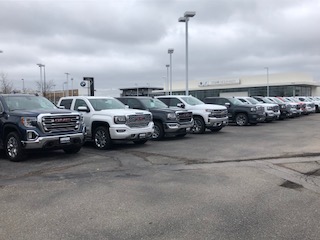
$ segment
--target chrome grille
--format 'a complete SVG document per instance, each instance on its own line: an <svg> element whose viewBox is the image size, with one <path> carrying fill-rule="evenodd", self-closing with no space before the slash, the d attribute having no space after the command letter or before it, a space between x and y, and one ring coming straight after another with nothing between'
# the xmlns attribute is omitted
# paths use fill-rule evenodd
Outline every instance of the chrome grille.
<svg viewBox="0 0 320 240"><path fill-rule="evenodd" d="M226 110L212 110L212 113L211 111L210 117L220 118L224 118L228 116L227 115L228 111Z"/></svg>
<svg viewBox="0 0 320 240"><path fill-rule="evenodd" d="M41 118L41 124L44 131L45 132L49 133L60 132L64 132L78 130L80 125L80 115L76 114L71 114L73 115L46 115L42 117Z"/></svg>
<svg viewBox="0 0 320 240"><path fill-rule="evenodd" d="M149 114L141 114L137 115L132 115L128 116L128 120L126 125L132 128L138 128L147 127L148 125L152 120L152 116Z"/></svg>
<svg viewBox="0 0 320 240"><path fill-rule="evenodd" d="M192 112L176 112L177 117L179 122L182 123L184 123L192 121L192 116L193 118Z"/></svg>
<svg viewBox="0 0 320 240"><path fill-rule="evenodd" d="M264 114L265 110L264 112L264 107L260 106L256 106L257 110L257 114Z"/></svg>

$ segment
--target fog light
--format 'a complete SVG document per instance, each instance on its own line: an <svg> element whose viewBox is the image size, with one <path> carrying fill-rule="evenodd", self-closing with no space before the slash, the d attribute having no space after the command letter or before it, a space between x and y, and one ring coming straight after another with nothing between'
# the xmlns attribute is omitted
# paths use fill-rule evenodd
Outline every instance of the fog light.
<svg viewBox="0 0 320 240"><path fill-rule="evenodd" d="M36 132L32 131L28 131L27 134L27 139L30 140L35 140L38 136L38 134Z"/></svg>

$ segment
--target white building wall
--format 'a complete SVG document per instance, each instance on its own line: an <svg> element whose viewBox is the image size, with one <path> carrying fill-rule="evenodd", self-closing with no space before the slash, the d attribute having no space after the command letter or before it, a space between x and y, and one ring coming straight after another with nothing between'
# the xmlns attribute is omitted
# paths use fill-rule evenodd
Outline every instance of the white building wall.
<svg viewBox="0 0 320 240"><path fill-rule="evenodd" d="M190 80L188 84L189 86L189 90L221 89L235 88L248 87L252 87L267 86L269 83L269 86L294 85L309 85L314 86L314 92L320 95L320 84L314 80L314 79L310 74L302 73L282 73L270 74L269 72L269 78L267 78L267 74L261 75L248 76L234 77L226 77L212 78L197 80ZM185 87L186 85L185 81L175 81L172 83L173 91L185 91Z"/></svg>

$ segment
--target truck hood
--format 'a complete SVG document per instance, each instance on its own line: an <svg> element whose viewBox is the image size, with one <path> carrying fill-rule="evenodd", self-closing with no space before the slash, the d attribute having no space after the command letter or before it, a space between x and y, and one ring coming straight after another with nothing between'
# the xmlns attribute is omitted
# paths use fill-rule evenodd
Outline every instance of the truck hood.
<svg viewBox="0 0 320 240"><path fill-rule="evenodd" d="M67 114L74 113L76 112L66 109L50 109L52 110L46 109L37 109L33 110L16 110L10 111L10 115L21 116L38 116L38 115L43 113L48 114Z"/></svg>
<svg viewBox="0 0 320 240"><path fill-rule="evenodd" d="M134 109L105 109L107 110L96 111L95 114L108 115L114 116L133 115L146 114L150 114L150 112L149 111Z"/></svg>
<svg viewBox="0 0 320 240"><path fill-rule="evenodd" d="M217 110L226 110L227 108L225 106L213 104L200 104L198 105L190 106L189 109L192 110L204 110L208 109Z"/></svg>

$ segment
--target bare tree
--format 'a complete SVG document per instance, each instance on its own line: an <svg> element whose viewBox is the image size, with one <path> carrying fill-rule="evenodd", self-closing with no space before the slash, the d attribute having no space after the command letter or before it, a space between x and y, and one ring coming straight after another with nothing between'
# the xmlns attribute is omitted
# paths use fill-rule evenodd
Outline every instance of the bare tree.
<svg viewBox="0 0 320 240"><path fill-rule="evenodd" d="M36 86L38 91L41 92L44 97L46 97L46 93L51 91L53 89L54 85L55 85L53 80L51 80L49 81L44 84L44 82L38 81L36 81Z"/></svg>
<svg viewBox="0 0 320 240"><path fill-rule="evenodd" d="M3 73L0 73L0 91L5 94L11 93L13 90L13 84L9 79L8 81L7 74Z"/></svg>

